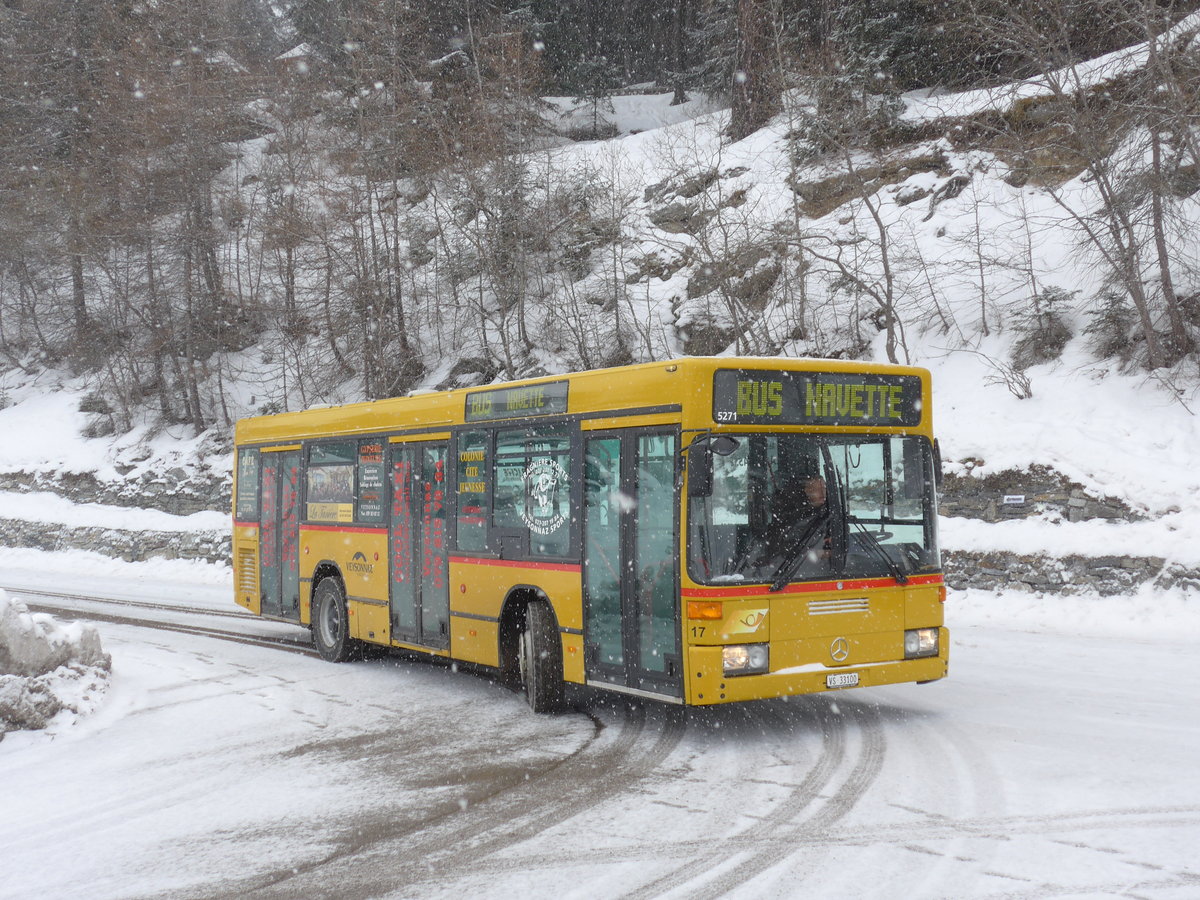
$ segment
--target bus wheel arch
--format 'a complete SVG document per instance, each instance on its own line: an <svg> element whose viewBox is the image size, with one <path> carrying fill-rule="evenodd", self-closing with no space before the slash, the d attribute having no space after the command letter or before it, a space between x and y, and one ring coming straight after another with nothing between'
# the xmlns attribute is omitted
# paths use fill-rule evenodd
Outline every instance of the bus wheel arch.
<svg viewBox="0 0 1200 900"><path fill-rule="evenodd" d="M333 565L320 564L314 573L310 617L310 624L315 648L324 659L333 662L343 662L356 656L358 642L351 638L346 591L339 571Z"/></svg>
<svg viewBox="0 0 1200 900"><path fill-rule="evenodd" d="M310 628L315 621L316 615L316 592L321 582L325 579L331 577L341 581L344 589L344 580L338 566L332 560L322 560L315 565L311 578L311 588L309 594L309 607L308 611Z"/></svg>
<svg viewBox="0 0 1200 900"><path fill-rule="evenodd" d="M522 691L534 713L554 712L562 707L564 694L562 647L556 616L548 597L536 588L520 587L512 590L506 599L501 616L499 641L501 676L503 682Z"/></svg>

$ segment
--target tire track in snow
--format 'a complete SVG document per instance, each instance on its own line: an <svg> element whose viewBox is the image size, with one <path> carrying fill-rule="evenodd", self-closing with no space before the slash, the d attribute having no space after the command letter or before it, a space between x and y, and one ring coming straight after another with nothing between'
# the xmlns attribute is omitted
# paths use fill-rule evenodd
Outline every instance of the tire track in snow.
<svg viewBox="0 0 1200 900"><path fill-rule="evenodd" d="M211 638L252 646L262 647L295 653L316 658L318 654L305 640L292 638L257 636L203 626L146 620L123 615L27 602L27 607L33 612L39 612L73 619L117 624Z"/></svg>
<svg viewBox="0 0 1200 900"><path fill-rule="evenodd" d="M191 615L197 615L234 618L253 621L275 621L268 619L264 620L248 612L239 610L206 609L185 607L148 601L140 601L37 589L16 587L0 584L0 589L20 598L31 596L35 597L109 604L126 607L175 612ZM78 611L73 607L63 607L72 611Z"/></svg>
<svg viewBox="0 0 1200 900"><path fill-rule="evenodd" d="M672 849L689 851L687 862L624 896L630 900L646 900L667 895L684 888L681 894L690 897L718 897L780 860L776 849L761 850L764 841L770 843L780 830L820 802L842 765L846 754L846 731L843 720L822 697L820 702L809 701L814 715L813 724L821 729L821 747L819 755L793 789L765 815L739 834L718 839L672 845ZM816 810L833 821L848 811L853 802L878 771L872 751L861 756L851 777L836 794ZM775 708L767 714L784 730L795 725L782 709ZM702 860L703 871L697 874L697 860ZM870 758L865 770L862 763ZM861 771L865 777L854 777Z"/></svg>
<svg viewBox="0 0 1200 900"><path fill-rule="evenodd" d="M595 725L591 739L571 754L537 772L507 778L441 808L417 822L399 823L384 819L341 836L334 851L311 863L213 896L232 897L250 889L260 896L334 895L348 899L373 897L426 883L443 884L447 876L461 874L464 868L498 854L629 790L657 769L684 737L685 721L682 710L668 709L656 723L659 729L652 742L641 740L647 729L646 709L639 704L621 701L618 729L612 736L598 715L586 713Z"/></svg>
<svg viewBox="0 0 1200 900"><path fill-rule="evenodd" d="M240 897L252 890L264 895L366 897L424 878L437 880L437 865L459 866L464 858L480 858L529 838L603 800L653 770L678 743L684 729L677 711L666 719L655 743L645 752L637 751L646 718L643 706L625 703L612 740L600 740L606 726L597 716L589 714L594 726L590 738L568 755L534 770L512 770L466 791L461 800L438 808L414 821L397 821L390 810L380 810L378 822L359 821L334 839L336 849L313 863L238 882L237 888L217 887L212 897ZM33 611L79 620L94 621L210 638L317 657L315 650L303 639L252 636L218 628L137 618L133 615L33 602L26 605ZM212 614L251 619L238 613L189 609L165 605L53 592L36 592L36 597L205 616ZM399 841L404 862L398 869L393 851ZM348 739L352 744L365 739L361 734Z"/></svg>
<svg viewBox="0 0 1200 900"><path fill-rule="evenodd" d="M882 825L856 825L851 829L814 829L809 823L797 829L783 829L770 835L745 832L740 835L624 848L619 851L623 862L660 860L664 854L680 855L681 849L694 856L716 855L732 846L744 850L759 849L779 861L799 847L862 848L877 846L916 847L922 853L937 853L926 845L976 839L987 841L1007 840L1013 837L1047 837L1078 849L1091 849L1081 841L1069 841L1067 836L1092 832L1104 833L1118 830L1169 829L1200 825L1200 806L1144 808L970 818L953 818ZM597 865L613 862L613 849L582 849L572 854L572 865ZM530 870L560 868L560 859L540 860L526 855L508 867ZM1183 873L1179 876L1200 881L1200 873ZM485 867L488 873L501 871L497 866Z"/></svg>

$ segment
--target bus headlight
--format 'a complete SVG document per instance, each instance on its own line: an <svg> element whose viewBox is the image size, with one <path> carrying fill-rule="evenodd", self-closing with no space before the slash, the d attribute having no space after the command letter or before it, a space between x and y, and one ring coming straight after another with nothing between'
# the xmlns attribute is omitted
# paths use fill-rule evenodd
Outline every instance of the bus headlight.
<svg viewBox="0 0 1200 900"><path fill-rule="evenodd" d="M904 634L904 651L905 659L912 659L936 656L939 654L939 629L935 627L907 630Z"/></svg>
<svg viewBox="0 0 1200 900"><path fill-rule="evenodd" d="M722 647L723 667L724 675L729 676L767 673L769 669L769 660L768 645L764 643L757 644L733 645Z"/></svg>

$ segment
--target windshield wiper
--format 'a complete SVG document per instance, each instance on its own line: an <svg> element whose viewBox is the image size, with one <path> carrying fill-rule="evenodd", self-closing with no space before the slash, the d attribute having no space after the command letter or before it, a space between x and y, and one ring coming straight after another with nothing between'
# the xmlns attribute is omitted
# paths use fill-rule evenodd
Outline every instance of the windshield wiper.
<svg viewBox="0 0 1200 900"><path fill-rule="evenodd" d="M861 534L867 539L866 543L873 553L882 561L898 584L904 585L909 581L908 577L899 566L883 549L874 535L858 520L851 520L852 524L856 526Z"/></svg>
<svg viewBox="0 0 1200 900"><path fill-rule="evenodd" d="M776 576L769 589L772 592L777 592L787 585L795 571L804 557L813 538L824 525L829 521L831 514L830 508L827 504L813 518L792 547L784 556L776 572Z"/></svg>

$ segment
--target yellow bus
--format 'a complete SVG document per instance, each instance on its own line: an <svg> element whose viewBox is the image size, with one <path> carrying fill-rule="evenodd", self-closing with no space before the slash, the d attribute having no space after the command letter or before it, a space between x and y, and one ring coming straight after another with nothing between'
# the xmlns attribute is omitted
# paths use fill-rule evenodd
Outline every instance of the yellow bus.
<svg viewBox="0 0 1200 900"><path fill-rule="evenodd" d="M346 661L373 645L419 652L494 669L540 712L561 706L568 682L679 704L702 705L942 678L948 673L948 634L943 624L945 591L937 546L935 485L940 468L932 430L929 372L918 368L811 359L686 358L668 361L244 419L236 427L233 547L235 601L255 615L310 626L317 651L329 661Z"/></svg>

